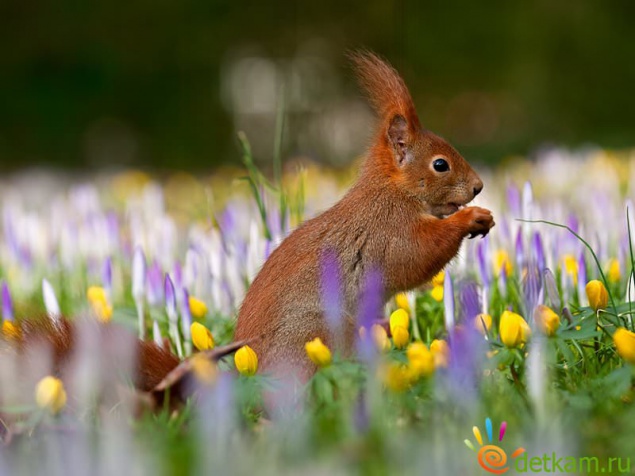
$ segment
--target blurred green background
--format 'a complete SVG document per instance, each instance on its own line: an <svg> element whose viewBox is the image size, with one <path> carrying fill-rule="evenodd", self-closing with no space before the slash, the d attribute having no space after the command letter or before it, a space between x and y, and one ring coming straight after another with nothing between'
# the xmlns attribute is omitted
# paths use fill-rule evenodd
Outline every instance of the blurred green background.
<svg viewBox="0 0 635 476"><path fill-rule="evenodd" d="M0 3L0 168L5 171L29 165L46 165L76 168L124 165L171 169L208 170L220 164L239 164L235 131L245 129L260 160L268 160L273 148L276 109L282 95L287 113L283 157L303 156L334 165L347 163L362 152L371 117L357 91L343 53L349 48L369 47L387 58L401 71L411 89L424 125L450 139L469 159L486 162L529 152L546 143L576 146L588 144L619 148L634 145L635 117L634 2L628 0L596 1L463 1L451 2L364 0L323 0L318 2L209 0L149 1L10 0Z"/></svg>

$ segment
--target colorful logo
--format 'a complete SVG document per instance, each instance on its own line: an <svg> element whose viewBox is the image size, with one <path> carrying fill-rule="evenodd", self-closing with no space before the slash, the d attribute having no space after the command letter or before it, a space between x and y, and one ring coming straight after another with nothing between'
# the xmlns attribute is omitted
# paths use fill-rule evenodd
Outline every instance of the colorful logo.
<svg viewBox="0 0 635 476"><path fill-rule="evenodd" d="M464 440L466 446L477 453L478 461L481 467L486 471L495 474L503 474L509 470L507 454L502 448L495 444L491 444L484 445L482 436L478 426L473 426L473 433L480 447L477 451L472 442L468 439ZM490 444L493 441L493 430L491 418L486 418L485 422L486 432ZM498 434L498 442L502 442L507 428L507 422L503 421L500 426ZM525 448L519 447L511 455L512 460L525 452Z"/></svg>

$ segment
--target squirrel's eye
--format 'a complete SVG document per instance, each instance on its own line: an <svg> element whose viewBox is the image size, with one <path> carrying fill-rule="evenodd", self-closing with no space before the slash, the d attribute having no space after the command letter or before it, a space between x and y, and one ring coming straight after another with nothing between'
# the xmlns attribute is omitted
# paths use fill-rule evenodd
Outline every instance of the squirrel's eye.
<svg viewBox="0 0 635 476"><path fill-rule="evenodd" d="M448 162L444 159L435 159L433 163L433 167L435 171L440 172L445 172L449 170L449 166Z"/></svg>

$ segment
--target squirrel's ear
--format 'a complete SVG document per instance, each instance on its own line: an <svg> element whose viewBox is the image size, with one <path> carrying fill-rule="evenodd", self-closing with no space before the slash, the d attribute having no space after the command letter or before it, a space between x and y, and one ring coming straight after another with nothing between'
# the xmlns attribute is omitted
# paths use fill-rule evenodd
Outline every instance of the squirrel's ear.
<svg viewBox="0 0 635 476"><path fill-rule="evenodd" d="M412 146L412 134L406 118L399 114L396 114L390 122L387 133L389 141L392 147L399 166L405 165L411 161L413 157Z"/></svg>

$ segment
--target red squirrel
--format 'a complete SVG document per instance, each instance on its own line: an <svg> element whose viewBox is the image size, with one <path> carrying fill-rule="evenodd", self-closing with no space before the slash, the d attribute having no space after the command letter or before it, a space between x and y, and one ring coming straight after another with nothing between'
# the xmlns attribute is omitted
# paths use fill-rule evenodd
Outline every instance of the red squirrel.
<svg viewBox="0 0 635 476"><path fill-rule="evenodd" d="M355 317L365 274L374 268L381 272L384 303L397 292L412 289L430 280L456 255L464 238L487 234L494 224L491 211L477 207L464 207L484 188L481 179L459 153L442 138L422 127L410 94L403 80L392 67L373 53L361 52L350 55L360 83L378 117L378 126L357 181L343 198L331 208L300 226L288 236L270 256L249 288L239 313L235 335L235 339L248 339L259 357L260 370L283 374L291 371L302 380L309 378L316 369L305 354L305 343L318 337L331 346L342 337L344 350L353 348L356 329ZM320 294L320 257L327 251L334 254L339 267L342 298L343 335L336 338L328 330Z"/></svg>

